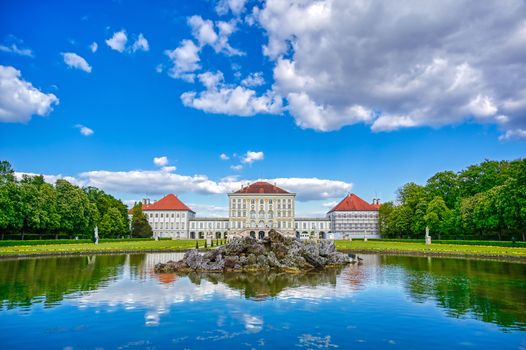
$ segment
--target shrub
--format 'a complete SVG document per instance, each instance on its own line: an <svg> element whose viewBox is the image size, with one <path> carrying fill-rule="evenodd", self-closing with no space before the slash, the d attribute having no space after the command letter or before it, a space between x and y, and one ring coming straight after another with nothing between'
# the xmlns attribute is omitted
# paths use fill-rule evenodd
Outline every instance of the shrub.
<svg viewBox="0 0 526 350"><path fill-rule="evenodd" d="M440 240L436 239L431 241L432 243L439 244L447 244L468 245L489 246L512 247L522 247L526 248L526 242L516 242L514 246L512 241L496 241L474 240ZM423 243L426 241L423 239L370 239L370 241L400 242L415 243ZM364 240L362 239L353 239L354 240Z"/></svg>
<svg viewBox="0 0 526 350"><path fill-rule="evenodd" d="M54 239L40 240L34 239L36 240L0 240L0 247L13 246L24 246L39 245L62 244L72 244L89 243L93 243L92 239L81 239L77 240L73 239ZM151 241L153 238L108 238L104 239L99 239L99 243L108 242L113 242L136 241ZM158 238L161 240L171 240L167 236L162 238Z"/></svg>

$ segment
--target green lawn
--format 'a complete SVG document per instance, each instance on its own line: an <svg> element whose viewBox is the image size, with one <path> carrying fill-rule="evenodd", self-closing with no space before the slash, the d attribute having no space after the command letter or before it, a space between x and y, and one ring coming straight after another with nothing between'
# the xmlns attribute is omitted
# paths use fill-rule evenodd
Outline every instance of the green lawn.
<svg viewBox="0 0 526 350"><path fill-rule="evenodd" d="M74 254L98 252L118 252L163 251L184 251L191 248L195 248L195 240L163 240L157 241L153 241L104 242L97 245L93 243L67 244L52 244L42 245L18 246L0 247L0 256L13 255L36 255L59 254ZM204 248L205 240L199 240L199 248Z"/></svg>
<svg viewBox="0 0 526 350"><path fill-rule="evenodd" d="M423 243L409 242L397 242L371 241L365 242L362 240L346 241L348 240L336 240L336 248L340 250L362 252L372 252L396 254L396 253L407 254L451 255L458 256L501 257L508 257L526 259L526 248L499 247L495 246L481 246L453 244L432 244L427 246Z"/></svg>
<svg viewBox="0 0 526 350"><path fill-rule="evenodd" d="M339 250L359 252L371 252L397 254L417 254L490 257L508 257L526 259L526 248L519 248L488 246L460 245L456 244L433 244L427 247L424 243L410 242L398 242L370 241L366 242L359 240L350 241L342 240L336 240L336 248ZM96 245L92 243L68 244L56 244L0 247L0 256L31 256L57 254L82 254L111 252L172 251L183 251L195 247L195 240L167 240L155 241L132 241L106 242ZM204 240L199 240L199 247L204 249Z"/></svg>

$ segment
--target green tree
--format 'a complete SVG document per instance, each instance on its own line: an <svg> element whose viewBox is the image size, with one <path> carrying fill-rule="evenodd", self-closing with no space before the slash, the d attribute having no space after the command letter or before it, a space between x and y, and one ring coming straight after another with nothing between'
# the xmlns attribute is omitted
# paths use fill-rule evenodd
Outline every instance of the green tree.
<svg viewBox="0 0 526 350"><path fill-rule="evenodd" d="M153 236L153 232L145 214L143 213L142 208L142 204L139 202L134 205L132 212L132 224L131 222L132 230L132 236L135 237L148 238Z"/></svg>
<svg viewBox="0 0 526 350"><path fill-rule="evenodd" d="M413 213L415 210L417 205L422 201L427 199L425 188L412 182L410 182L401 187L398 191L398 202L402 205L406 205Z"/></svg>
<svg viewBox="0 0 526 350"><path fill-rule="evenodd" d="M417 237L423 235L427 224L425 216L426 216L428 208L428 204L426 200L421 199L416 206L413 214L411 220L413 225L411 226L413 234Z"/></svg>
<svg viewBox="0 0 526 350"><path fill-rule="evenodd" d="M406 235L410 235L412 231L412 212L408 205L396 206L392 213L393 217L392 224L394 232L401 237L405 234Z"/></svg>
<svg viewBox="0 0 526 350"><path fill-rule="evenodd" d="M438 234L438 239L441 239L441 235L445 230L445 224L450 215L450 211L442 197L438 196L432 199L427 207L426 216L425 214L424 219L426 224L429 228L431 232Z"/></svg>
<svg viewBox="0 0 526 350"><path fill-rule="evenodd" d="M428 179L426 186L426 190L430 198L442 197L448 208L453 209L460 197L460 192L459 179L457 174L451 171L444 171L437 173Z"/></svg>
<svg viewBox="0 0 526 350"><path fill-rule="evenodd" d="M83 189L90 201L95 207L95 209L91 209L94 218L93 219L95 223L98 223L108 211L111 207L117 209L125 226L128 227L129 225L128 212L127 206L121 201L99 189L94 187L89 186ZM126 231L121 234L130 234Z"/></svg>
<svg viewBox="0 0 526 350"><path fill-rule="evenodd" d="M494 187L502 184L505 182L509 169L509 162L503 161L500 162L487 160L479 164L470 166L465 170L461 171L459 175L459 190L462 197L465 198L489 190Z"/></svg>
<svg viewBox="0 0 526 350"><path fill-rule="evenodd" d="M379 226L380 234L384 237L392 237L395 233L393 229L392 225L394 206L393 202L385 202L380 206L379 211Z"/></svg>
<svg viewBox="0 0 526 350"><path fill-rule="evenodd" d="M66 233L71 237L75 235L88 233L93 228L89 226L91 221L90 215L91 213L90 202L86 194L82 191L83 190L63 179L58 179L55 186L57 193L57 211L61 218L60 231Z"/></svg>
<svg viewBox="0 0 526 350"><path fill-rule="evenodd" d="M107 211L102 218L98 226L100 234L100 237L104 237L115 238L127 231L125 225L119 212L117 208L111 207Z"/></svg>

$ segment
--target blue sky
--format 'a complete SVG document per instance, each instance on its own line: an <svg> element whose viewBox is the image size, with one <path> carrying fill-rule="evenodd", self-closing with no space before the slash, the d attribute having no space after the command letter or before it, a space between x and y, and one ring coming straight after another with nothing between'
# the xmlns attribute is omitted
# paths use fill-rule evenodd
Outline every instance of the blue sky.
<svg viewBox="0 0 526 350"><path fill-rule="evenodd" d="M182 1L160 1L155 4L125 0L89 3L25 1L2 2L0 17L0 158L10 161L18 172L45 174L51 180L62 175L81 185L96 185L127 201L174 192L203 215L224 215L227 192L255 179L268 179L298 193L298 215L320 215L350 190L369 201L377 195L384 201L394 199L397 188L408 181L422 182L439 170L459 170L485 159L514 159L525 156L526 120L526 44L525 6L520 1L480 3L465 0L444 4L409 1L396 9L375 0L365 9L353 1ZM465 20L470 13L480 20L475 24ZM371 21L378 25L365 30Z"/></svg>

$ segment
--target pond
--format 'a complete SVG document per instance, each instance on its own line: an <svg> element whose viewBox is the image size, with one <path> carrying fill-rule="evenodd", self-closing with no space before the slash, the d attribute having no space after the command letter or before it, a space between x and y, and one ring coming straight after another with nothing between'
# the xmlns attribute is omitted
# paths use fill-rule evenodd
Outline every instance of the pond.
<svg viewBox="0 0 526 350"><path fill-rule="evenodd" d="M181 258L181 254L160 254L114 255L6 260L0 260L0 345L4 349L49 348L66 349L97 348L256 349L304 348L309 349L442 349L447 348L500 349L526 349L526 264L494 261L398 256L364 255L362 264L349 266L343 269L298 275L276 274L155 274L152 269L156 263Z"/></svg>

